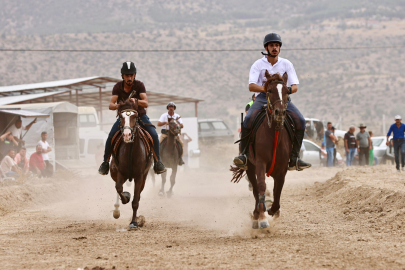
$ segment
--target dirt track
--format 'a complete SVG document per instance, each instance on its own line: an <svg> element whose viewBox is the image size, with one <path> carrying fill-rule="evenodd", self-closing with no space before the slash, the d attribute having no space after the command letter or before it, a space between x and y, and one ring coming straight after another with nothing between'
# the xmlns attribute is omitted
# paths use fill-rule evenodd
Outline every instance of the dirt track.
<svg viewBox="0 0 405 270"><path fill-rule="evenodd" d="M241 269L251 268L260 269L321 269L325 268L366 269L405 269L405 263L405 174L395 174L393 166L371 168L338 169L315 168L301 172L289 173L281 202L281 218L271 222L271 230L251 231L249 214L253 209L253 198L244 180L237 184L229 183L230 175L225 168L208 174L202 170L181 172L174 190L175 196L171 199L157 197L158 187L153 187L149 180L142 197L139 213L146 217L146 226L136 231L126 231L131 215L131 205L121 206L121 219L113 220L112 213L115 198L114 185L110 178L96 176L79 179L67 179L33 180L23 184L0 187L0 269L166 269L224 268ZM124 189L134 193L126 185Z"/></svg>

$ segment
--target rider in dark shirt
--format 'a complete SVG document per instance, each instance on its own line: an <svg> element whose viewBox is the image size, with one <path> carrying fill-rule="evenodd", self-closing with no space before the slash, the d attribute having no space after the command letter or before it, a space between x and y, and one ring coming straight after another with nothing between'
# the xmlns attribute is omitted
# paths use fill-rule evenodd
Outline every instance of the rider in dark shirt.
<svg viewBox="0 0 405 270"><path fill-rule="evenodd" d="M134 62L124 62L121 71L123 81L117 83L114 87L112 92L112 96L109 107L110 110L117 110L119 102L125 102L129 97L131 93L135 91L135 95L131 98L134 102L137 98L139 106L138 113L140 117L140 124L152 137L154 144L153 148L156 154L156 157L159 161L155 163L154 169L157 174L161 174L167 170L160 160L160 148L158 136L155 128L151 123L145 109L148 107L148 102L144 85L141 81L135 80L136 74L136 68ZM106 175L109 171L109 160L112 150L111 141L116 132L120 130L120 117L114 124L109 134L105 147L104 160L99 169L99 174Z"/></svg>

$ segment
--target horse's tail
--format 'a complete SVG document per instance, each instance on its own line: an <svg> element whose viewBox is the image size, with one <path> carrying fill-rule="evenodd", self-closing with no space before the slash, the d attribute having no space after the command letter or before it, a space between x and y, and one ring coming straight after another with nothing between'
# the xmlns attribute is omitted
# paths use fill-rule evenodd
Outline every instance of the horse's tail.
<svg viewBox="0 0 405 270"><path fill-rule="evenodd" d="M245 174L246 173L245 170L242 169L236 166L230 166L230 171L232 172L233 176L231 182L236 183L238 183Z"/></svg>

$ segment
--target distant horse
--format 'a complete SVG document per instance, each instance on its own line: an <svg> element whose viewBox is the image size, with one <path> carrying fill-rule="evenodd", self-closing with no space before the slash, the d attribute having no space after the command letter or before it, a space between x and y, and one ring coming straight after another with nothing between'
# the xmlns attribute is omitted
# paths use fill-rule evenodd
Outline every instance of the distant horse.
<svg viewBox="0 0 405 270"><path fill-rule="evenodd" d="M123 136L121 144L119 137L118 142L119 145L112 159L110 169L112 179L116 182L117 200L115 205L114 216L116 218L120 217L119 208L119 197L124 205L130 201L131 196L129 192L123 192L123 185L127 180L132 181L134 178L134 195L132 203L133 213L132 219L129 228L134 229L138 228L137 217L137 211L139 206L140 194L144 188L147 175L152 163L152 147L149 143L148 139L149 135L145 130L141 128L139 124L138 105L129 100L124 103L120 103L117 110L117 113L121 120L120 126L121 134L116 134Z"/></svg>
<svg viewBox="0 0 405 270"><path fill-rule="evenodd" d="M265 215L266 210L270 216L279 216L280 202L280 197L288 167L289 158L292 150L292 142L285 128L283 128L286 115L286 111L288 98L288 89L286 85L288 77L286 73L282 76L278 74L271 75L266 71L265 75L267 80L264 86L267 92L267 104L266 113L267 119L262 122L258 128L254 140L254 153L251 145L249 150L248 167L246 172L249 180L253 188L253 194L255 198L255 208L253 212L253 217L252 228L256 229L261 228L267 228L269 225ZM265 177L266 173L274 178L274 187L273 191L274 201L270 207L266 206L265 194L266 188ZM237 182L243 177L243 170L232 166L231 170L234 174L232 181Z"/></svg>
<svg viewBox="0 0 405 270"><path fill-rule="evenodd" d="M181 132L181 127L179 122L177 120L179 119L169 118L169 128L168 137L160 144L161 150L161 158L163 163L165 164L166 168L172 168L172 173L170 179L171 186L169 190L166 194L169 199L172 195L172 189L175 184L175 180L177 172L177 168L180 160L180 155L178 147L180 147L177 142L176 138ZM164 187L166 180L167 172L161 173L162 179L162 184L161 189L159 193L160 196L164 196Z"/></svg>

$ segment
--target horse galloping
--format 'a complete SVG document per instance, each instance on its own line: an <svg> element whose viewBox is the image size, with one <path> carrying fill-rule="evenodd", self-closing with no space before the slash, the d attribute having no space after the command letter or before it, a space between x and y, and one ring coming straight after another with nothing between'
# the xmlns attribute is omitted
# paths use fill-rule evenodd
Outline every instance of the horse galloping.
<svg viewBox="0 0 405 270"><path fill-rule="evenodd" d="M116 154L113 153L113 158L111 162L110 171L112 179L116 182L117 200L114 212L114 218L119 218L119 197L124 205L130 201L131 196L129 192L123 192L123 185L127 180L132 181L134 178L134 195L132 203L133 213L132 219L129 226L130 230L138 228L137 217L137 211L139 206L140 194L143 190L145 185L145 181L149 170L152 164L152 145L148 145L148 140L149 134L139 126L138 104L133 103L130 99L124 103L120 103L117 110L117 114L120 118L121 122L120 124L121 134L117 133L120 137L115 142Z"/></svg>
<svg viewBox="0 0 405 270"><path fill-rule="evenodd" d="M176 138L181 132L181 127L179 122L177 120L180 118L174 119L176 118L168 118L169 128L168 136L161 144L161 158L163 163L165 164L166 168L171 168L172 172L170 178L171 187L166 193L167 197L171 197L173 193L172 189L175 184L175 180L177 172L177 169L181 155L180 150L179 152L180 143L177 143ZM164 196L164 188L166 181L167 172L161 173L162 179L162 185L158 195Z"/></svg>
<svg viewBox="0 0 405 270"><path fill-rule="evenodd" d="M288 168L289 159L292 148L292 143L286 129L283 128L286 115L286 111L288 99L288 89L286 85L288 77L286 73L282 76L279 74L270 75L266 70L265 75L267 81L264 86L267 98L266 115L267 121L264 120L257 129L256 135L253 139L254 145L248 144L249 150L249 156L246 173L253 188L253 194L255 198L255 207L253 213L253 217L252 228L256 229L270 227L265 215L266 210L270 216L278 216L280 212L280 198L286 175ZM269 209L266 205L265 194L266 188L265 177L266 173L274 179L274 187L273 191L274 201ZM242 178L244 171L236 167L232 167L233 175L232 181L237 182Z"/></svg>

